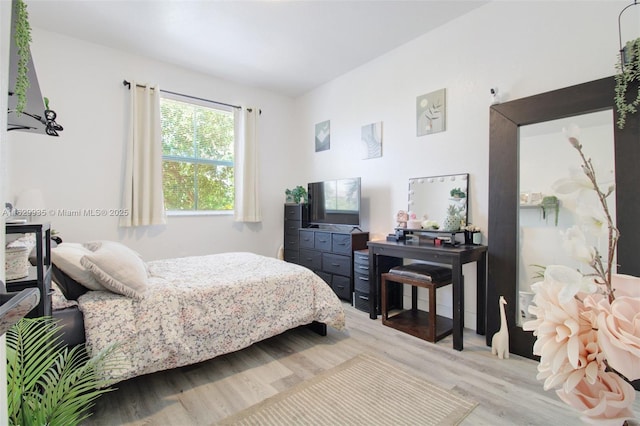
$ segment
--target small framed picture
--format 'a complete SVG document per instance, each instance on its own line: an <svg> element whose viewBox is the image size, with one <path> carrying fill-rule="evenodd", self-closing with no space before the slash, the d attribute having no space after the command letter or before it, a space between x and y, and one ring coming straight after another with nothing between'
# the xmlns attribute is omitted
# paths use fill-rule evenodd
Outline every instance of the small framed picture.
<svg viewBox="0 0 640 426"><path fill-rule="evenodd" d="M361 136L363 154L362 159L368 159L377 158L382 156L382 122L378 122L363 126L362 125Z"/></svg>
<svg viewBox="0 0 640 426"><path fill-rule="evenodd" d="M434 133L441 132L446 130L446 89L440 89L440 90L416 97L416 112L417 136L422 136Z"/></svg>
<svg viewBox="0 0 640 426"><path fill-rule="evenodd" d="M330 120L315 124L315 152L325 151L330 149Z"/></svg>

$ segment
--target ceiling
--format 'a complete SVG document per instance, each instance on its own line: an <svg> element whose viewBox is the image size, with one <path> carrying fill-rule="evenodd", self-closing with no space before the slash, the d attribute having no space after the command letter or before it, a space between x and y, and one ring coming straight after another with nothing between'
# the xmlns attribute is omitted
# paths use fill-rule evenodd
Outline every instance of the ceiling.
<svg viewBox="0 0 640 426"><path fill-rule="evenodd" d="M301 1L127 0L26 0L32 26L182 66L186 68L242 84L296 97L486 3L478 0L467 1L395 0L343 1L329 0Z"/></svg>

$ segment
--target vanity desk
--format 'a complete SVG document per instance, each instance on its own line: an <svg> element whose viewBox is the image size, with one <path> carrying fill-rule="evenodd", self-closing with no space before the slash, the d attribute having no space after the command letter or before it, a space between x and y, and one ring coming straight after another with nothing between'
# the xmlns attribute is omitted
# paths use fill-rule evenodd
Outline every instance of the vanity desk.
<svg viewBox="0 0 640 426"><path fill-rule="evenodd" d="M451 266L452 272L453 302L453 348L459 351L463 350L464 304L464 278L462 272L462 265L475 261L477 265L477 320L476 329L478 334L485 335L485 312L487 257L487 247L482 245L435 246L431 244L407 244L400 242L379 240L368 242L370 264L369 273L370 292L369 296L369 311L371 320L377 318L376 306L380 303L380 276L387 271L380 267L388 257L418 260L429 263Z"/></svg>

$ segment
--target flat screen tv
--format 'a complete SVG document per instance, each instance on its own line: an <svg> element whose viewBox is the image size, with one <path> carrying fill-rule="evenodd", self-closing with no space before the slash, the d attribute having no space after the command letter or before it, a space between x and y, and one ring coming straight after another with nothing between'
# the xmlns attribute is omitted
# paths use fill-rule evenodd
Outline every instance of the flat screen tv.
<svg viewBox="0 0 640 426"><path fill-rule="evenodd" d="M309 183L308 188L309 216L309 222L314 225L319 225L323 224L332 225L345 225L360 226L361 178L357 178L351 178Z"/></svg>

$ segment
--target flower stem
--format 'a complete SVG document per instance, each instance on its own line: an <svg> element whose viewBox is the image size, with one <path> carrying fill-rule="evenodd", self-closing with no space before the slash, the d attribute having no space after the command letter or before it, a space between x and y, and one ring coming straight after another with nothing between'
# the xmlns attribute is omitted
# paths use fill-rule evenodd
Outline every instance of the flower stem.
<svg viewBox="0 0 640 426"><path fill-rule="evenodd" d="M608 229L608 254L605 268L602 262L601 256L596 256L596 263L592 266L603 281L606 288L606 292L610 303L615 299L611 283L612 273L612 267L619 236L619 230L614 226L606 198L612 192L610 191L606 194L601 190L597 182L594 168L591 159L586 158L582 150L582 145L574 138L570 138L572 146L578 151L583 163L582 168L584 173L590 180L597 195L606 217Z"/></svg>

